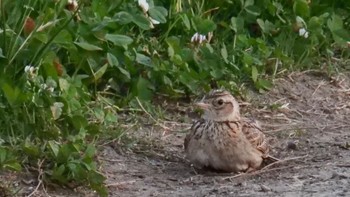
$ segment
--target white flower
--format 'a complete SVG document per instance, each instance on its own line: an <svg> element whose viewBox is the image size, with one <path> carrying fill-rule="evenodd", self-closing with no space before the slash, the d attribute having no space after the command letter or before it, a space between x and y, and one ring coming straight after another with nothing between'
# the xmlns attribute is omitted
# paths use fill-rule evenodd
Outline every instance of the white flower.
<svg viewBox="0 0 350 197"><path fill-rule="evenodd" d="M51 94L54 90L54 87L50 87L46 89L48 90L46 91L49 91Z"/></svg>
<svg viewBox="0 0 350 197"><path fill-rule="evenodd" d="M34 74L36 70L34 67L30 67L29 70L31 74Z"/></svg>
<svg viewBox="0 0 350 197"><path fill-rule="evenodd" d="M41 84L40 87L42 90L46 90L47 86L46 84Z"/></svg>
<svg viewBox="0 0 350 197"><path fill-rule="evenodd" d="M77 8L78 7L78 3L77 0L68 0L68 4L74 6L72 7Z"/></svg>
<svg viewBox="0 0 350 197"><path fill-rule="evenodd" d="M149 8L149 5L147 1L145 0L138 0L138 3L139 5L142 9L144 13L148 12Z"/></svg>
<svg viewBox="0 0 350 197"><path fill-rule="evenodd" d="M29 73L30 71L31 66L29 65L25 66L25 70L24 68L25 73Z"/></svg>
<svg viewBox="0 0 350 197"><path fill-rule="evenodd" d="M160 24L160 22L150 17L149 18L151 22L151 23L155 25Z"/></svg>
<svg viewBox="0 0 350 197"><path fill-rule="evenodd" d="M191 39L191 42L195 43L199 43L200 44L205 41L207 40L205 35L199 34L198 32L194 34Z"/></svg>
<svg viewBox="0 0 350 197"><path fill-rule="evenodd" d="M304 38L308 38L309 34L309 32L306 32L308 31L304 28L300 28L299 31L299 36L303 36Z"/></svg>
<svg viewBox="0 0 350 197"><path fill-rule="evenodd" d="M25 66L24 70L28 77L30 78L34 78L37 74L37 69L34 67L30 65L26 65L28 66Z"/></svg>

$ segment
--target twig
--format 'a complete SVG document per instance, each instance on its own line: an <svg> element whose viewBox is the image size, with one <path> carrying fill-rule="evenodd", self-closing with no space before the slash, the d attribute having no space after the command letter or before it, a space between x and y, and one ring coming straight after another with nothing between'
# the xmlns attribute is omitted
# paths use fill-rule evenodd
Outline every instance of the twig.
<svg viewBox="0 0 350 197"><path fill-rule="evenodd" d="M325 81L323 79L316 88L312 94L311 97L315 96L314 95L321 86L325 85Z"/></svg>
<svg viewBox="0 0 350 197"><path fill-rule="evenodd" d="M266 170L273 166L277 165L278 164L284 163L288 161L296 160L301 159L308 157L308 155L304 155L304 156L295 157L283 159L284 160L279 160L263 167L261 170L265 170L266 168Z"/></svg>
<svg viewBox="0 0 350 197"><path fill-rule="evenodd" d="M42 166L43 162L44 164L45 159L41 160L42 161L38 160L38 168L37 170L39 174L37 178L38 182L37 186L36 187L27 197L30 197L34 195L42 184L43 173ZM45 192L46 194L46 189Z"/></svg>
<svg viewBox="0 0 350 197"><path fill-rule="evenodd" d="M144 107L138 98L137 96L136 99L139 105L143 112L145 112L156 124L157 125L164 129L165 130L175 132L178 130L175 130L171 129L160 122L158 121L160 120L155 119Z"/></svg>
<svg viewBox="0 0 350 197"><path fill-rule="evenodd" d="M132 181L128 181L118 182L114 183L106 184L106 187L112 187L116 186L116 187L127 184L131 184L136 182L136 180L130 180Z"/></svg>
<svg viewBox="0 0 350 197"><path fill-rule="evenodd" d="M304 158L305 158L309 155L306 155L304 156L289 158L277 161L262 168L262 169L249 173L243 173L232 176L224 177L223 180L225 180L237 178L243 176L251 176L261 174L266 172L270 172L271 171L284 169L292 167L293 166L286 166L278 168L274 168L270 169L271 166L289 161L296 160Z"/></svg>

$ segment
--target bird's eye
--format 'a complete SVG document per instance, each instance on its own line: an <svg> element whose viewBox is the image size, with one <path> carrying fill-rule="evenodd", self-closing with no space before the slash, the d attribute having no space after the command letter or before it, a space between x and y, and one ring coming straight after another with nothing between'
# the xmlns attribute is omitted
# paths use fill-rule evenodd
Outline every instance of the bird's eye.
<svg viewBox="0 0 350 197"><path fill-rule="evenodd" d="M219 105L223 105L224 103L224 101L222 99L218 99L220 100L217 100L217 104Z"/></svg>

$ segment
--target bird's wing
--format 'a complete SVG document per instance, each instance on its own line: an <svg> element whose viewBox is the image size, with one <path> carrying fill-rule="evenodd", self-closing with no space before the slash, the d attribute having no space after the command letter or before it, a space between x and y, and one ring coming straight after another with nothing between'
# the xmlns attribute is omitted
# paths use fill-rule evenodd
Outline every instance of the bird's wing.
<svg viewBox="0 0 350 197"><path fill-rule="evenodd" d="M257 121L250 119L246 118L242 118L242 131L250 143L257 149L262 152L264 157L268 157L269 149L269 145L267 139L265 135L262 131L261 127Z"/></svg>
<svg viewBox="0 0 350 197"><path fill-rule="evenodd" d="M198 131L200 126L202 125L204 120L200 119L201 120L198 120L194 122L193 123L191 129L190 127L190 131L186 136L184 140L184 149L187 150L188 146L188 145L190 141Z"/></svg>

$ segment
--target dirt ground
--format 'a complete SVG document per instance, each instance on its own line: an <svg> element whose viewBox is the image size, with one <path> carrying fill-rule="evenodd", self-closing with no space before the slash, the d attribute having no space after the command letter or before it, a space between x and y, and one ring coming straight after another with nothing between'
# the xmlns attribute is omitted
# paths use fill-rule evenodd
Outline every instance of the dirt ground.
<svg viewBox="0 0 350 197"><path fill-rule="evenodd" d="M183 141L191 122L188 111L192 111L189 106L180 106L169 115L165 114L169 121L146 124L136 130L130 129L129 135L136 137L134 146L121 148L117 142L106 143L101 149L99 159L102 171L107 177L106 183L109 189L109 196L115 197L140 196L291 196L350 196L350 74L343 74L332 78L322 73L309 71L290 75L282 79L275 79L275 88L264 94L248 93L248 100L242 103L242 114L255 118L261 122L266 134L271 138L272 148L272 155L281 159L278 163L250 174L222 174L195 170L184 158ZM48 192L52 196L93 196L96 194L90 192L86 193L60 190ZM174 114L176 118L171 118Z"/></svg>

